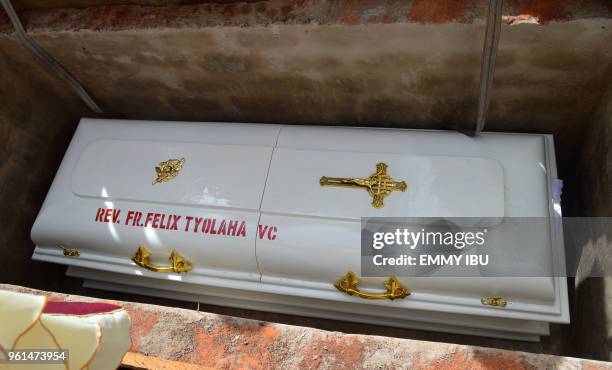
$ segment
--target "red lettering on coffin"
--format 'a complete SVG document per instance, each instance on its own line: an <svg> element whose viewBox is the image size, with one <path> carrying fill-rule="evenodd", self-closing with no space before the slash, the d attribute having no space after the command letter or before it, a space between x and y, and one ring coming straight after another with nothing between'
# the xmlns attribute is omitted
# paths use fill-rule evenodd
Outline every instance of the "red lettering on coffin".
<svg viewBox="0 0 612 370"><path fill-rule="evenodd" d="M136 211L134 219L133 225L140 227L142 226L141 222L142 216L142 212L138 211Z"/></svg>
<svg viewBox="0 0 612 370"><path fill-rule="evenodd" d="M202 227L202 232L205 233L210 233L211 226L211 222L212 223L210 218L206 218L205 220L204 218L204 223Z"/></svg>
<svg viewBox="0 0 612 370"><path fill-rule="evenodd" d="M105 212L106 211L102 208L98 208L96 215L95 221L98 222L104 222L103 220L103 216Z"/></svg>
<svg viewBox="0 0 612 370"><path fill-rule="evenodd" d="M195 220L194 232L197 232L198 229L200 224L202 223L203 219L200 217L196 217Z"/></svg>
<svg viewBox="0 0 612 370"><path fill-rule="evenodd" d="M215 229L215 227L216 219L212 219L211 221L210 228L210 234L212 235L216 235L217 233Z"/></svg>
<svg viewBox="0 0 612 370"><path fill-rule="evenodd" d="M259 239L263 239L266 235L268 240L275 240L276 238L277 227L273 226L263 225L258 225L258 235Z"/></svg>
<svg viewBox="0 0 612 370"><path fill-rule="evenodd" d="M246 222L244 221L243 220L238 230L237 235L238 236L246 237Z"/></svg>
<svg viewBox="0 0 612 370"><path fill-rule="evenodd" d="M182 216L172 215L171 214L169 222L171 220L172 223L169 228L171 230L178 230L178 223L181 217Z"/></svg>
<svg viewBox="0 0 612 370"><path fill-rule="evenodd" d="M166 216L165 214L161 214L160 222L159 227L161 229L166 229L165 220Z"/></svg>
<svg viewBox="0 0 612 370"><path fill-rule="evenodd" d="M150 212L148 212L145 220L144 227L148 227L149 223L151 223L153 219L154 213Z"/></svg>
<svg viewBox="0 0 612 370"><path fill-rule="evenodd" d="M125 221L125 225L128 225L131 220L133 220L135 212L136 211L129 210L127 213ZM133 221L132 224L133 226Z"/></svg>
<svg viewBox="0 0 612 370"><path fill-rule="evenodd" d="M194 218L191 216L185 216L186 220L187 220L184 231L186 232L190 229L189 228L191 221Z"/></svg>
<svg viewBox="0 0 612 370"><path fill-rule="evenodd" d="M273 226L269 228L268 233L268 239L271 240L275 240L276 238L277 227Z"/></svg>
<svg viewBox="0 0 612 370"><path fill-rule="evenodd" d="M230 220L228 224L227 231L227 235L236 236L236 230L238 226L238 221L232 220Z"/></svg>
<svg viewBox="0 0 612 370"><path fill-rule="evenodd" d="M219 235L226 235L227 231L226 228L226 224L225 220L222 220L218 230L217 233Z"/></svg>
<svg viewBox="0 0 612 370"><path fill-rule="evenodd" d="M110 209L110 208L105 210L101 209L102 210L99 214L100 218L99 217L100 222L111 223L119 223L119 219L120 211L119 209ZM98 216L97 215L96 220L98 220Z"/></svg>

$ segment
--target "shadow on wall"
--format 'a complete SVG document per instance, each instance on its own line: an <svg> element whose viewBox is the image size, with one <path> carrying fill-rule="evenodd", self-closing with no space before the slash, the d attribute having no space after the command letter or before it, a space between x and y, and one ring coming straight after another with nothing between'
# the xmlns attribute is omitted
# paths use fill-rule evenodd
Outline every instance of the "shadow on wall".
<svg viewBox="0 0 612 370"><path fill-rule="evenodd" d="M70 291L78 285L78 281L64 278L65 268L61 266L31 261L33 247L30 237L30 230L81 115L89 114L75 95L41 65L31 63L32 56L21 46L15 43L7 43L0 39L0 86L6 87L0 107L0 149L0 202L3 206L3 211L0 215L2 230L0 234L0 259L6 268L0 269L0 282L17 284L49 290Z"/></svg>
<svg viewBox="0 0 612 370"><path fill-rule="evenodd" d="M599 277L587 278L578 283L572 297L572 327L565 331L570 335L567 339L572 341L564 346L569 349L568 354L577 357L611 361L612 338L610 331L610 320L612 313L609 308L608 300L612 295L612 277ZM597 270L600 266L592 266ZM603 273L603 269L599 272Z"/></svg>
<svg viewBox="0 0 612 370"><path fill-rule="evenodd" d="M612 360L612 286L612 231L607 223L594 223L589 231L575 244L581 247L581 257L578 267L578 272L574 281L575 291L571 298L573 323L571 333L573 348L570 346L572 353L577 356L597 359ZM610 84L582 145L580 164L571 178L577 190L571 200L571 210L574 216L612 217L612 84Z"/></svg>

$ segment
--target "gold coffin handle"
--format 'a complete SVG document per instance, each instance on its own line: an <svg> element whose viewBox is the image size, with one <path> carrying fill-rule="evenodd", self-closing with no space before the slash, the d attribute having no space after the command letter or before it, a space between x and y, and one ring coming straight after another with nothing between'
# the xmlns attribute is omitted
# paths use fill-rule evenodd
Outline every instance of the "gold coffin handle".
<svg viewBox="0 0 612 370"><path fill-rule="evenodd" d="M175 250L172 251L169 258L171 265L169 266L158 266L150 262L151 252L142 245L140 245L136 253L132 259L136 264L151 271L164 273L169 272L173 272L177 273L188 272L192 270L192 265L181 255Z"/></svg>
<svg viewBox="0 0 612 370"><path fill-rule="evenodd" d="M361 278L351 271L350 271L334 284L334 285L338 290L352 296L357 296L361 298L372 300L380 300L387 299L391 300L398 299L402 299L407 297L411 294L410 290L401 283L401 281L394 276L391 276L384 281L384 285L387 291L383 292L377 292L379 293L363 291L358 288L359 283L361 282Z"/></svg>
<svg viewBox="0 0 612 370"><path fill-rule="evenodd" d="M508 303L507 299L504 298L500 296L489 296L485 297L481 297L481 303L484 305L496 307L502 307L502 308L506 307Z"/></svg>

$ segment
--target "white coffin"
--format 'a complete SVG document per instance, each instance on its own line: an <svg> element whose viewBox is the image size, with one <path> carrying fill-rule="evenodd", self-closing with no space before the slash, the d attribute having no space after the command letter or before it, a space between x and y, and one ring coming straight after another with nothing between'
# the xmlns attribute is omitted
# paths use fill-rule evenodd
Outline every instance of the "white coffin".
<svg viewBox="0 0 612 370"><path fill-rule="evenodd" d="M546 135L486 133L475 139L453 132L248 124L164 122L82 119L31 232L35 259L69 265L68 275L86 278L86 286L238 307L385 325L528 340L537 340L548 333L550 323L569 323L566 280L560 277L529 277L400 278L413 293L403 300L366 300L340 292L332 284L347 272L360 272L360 217L546 217L551 225L544 238L532 246L535 263L554 269L554 261L564 261L562 231L555 221L556 214L550 186L557 174L552 137ZM407 192L394 192L386 198L384 208L373 208L367 191L319 186L321 176L368 177L379 162L386 162L394 179L405 179L409 187ZM137 265L131 259L141 244L151 251L153 264L164 265L173 249L181 253L194 267L187 273L152 272ZM184 167L174 179L154 185L155 167L163 160L185 158ZM509 304L504 308L483 305L480 298L494 295L506 297ZM363 279L363 288L375 290L382 285L384 277ZM64 251L78 250L78 257ZM501 236L508 232L498 228Z"/></svg>

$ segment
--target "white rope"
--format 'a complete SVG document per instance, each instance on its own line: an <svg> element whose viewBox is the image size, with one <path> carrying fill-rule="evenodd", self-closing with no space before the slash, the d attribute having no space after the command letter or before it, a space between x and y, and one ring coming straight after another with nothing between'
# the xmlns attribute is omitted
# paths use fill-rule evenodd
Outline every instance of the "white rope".
<svg viewBox="0 0 612 370"><path fill-rule="evenodd" d="M502 0L490 0L489 5L482 58L480 80L480 92L478 104L477 119L474 135L478 135L484 128L490 100L497 52L501 29Z"/></svg>
<svg viewBox="0 0 612 370"><path fill-rule="evenodd" d="M47 66L52 70L72 88L92 111L98 114L104 114L104 112L90 96L79 82L57 61L31 38L26 32L10 1L11 0L0 0L0 2L8 15L15 29L17 36L24 45L29 49Z"/></svg>

